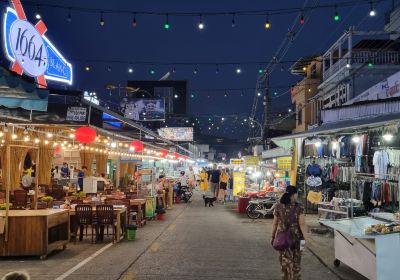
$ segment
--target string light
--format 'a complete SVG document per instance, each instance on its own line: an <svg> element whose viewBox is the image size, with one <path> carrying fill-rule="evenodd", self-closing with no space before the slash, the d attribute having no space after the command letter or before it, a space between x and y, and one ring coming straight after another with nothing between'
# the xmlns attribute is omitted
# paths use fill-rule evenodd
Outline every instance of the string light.
<svg viewBox="0 0 400 280"><path fill-rule="evenodd" d="M264 71L261 65L260 64L258 71L258 72L260 75L264 73Z"/></svg>
<svg viewBox="0 0 400 280"><path fill-rule="evenodd" d="M103 12L101 12L100 15L100 23L99 21L100 25L100 26L104 26L105 24L105 22L103 16Z"/></svg>
<svg viewBox="0 0 400 280"><path fill-rule="evenodd" d="M376 12L373 6L372 0L370 3L370 9L369 16L374 17L376 14Z"/></svg>
<svg viewBox="0 0 400 280"><path fill-rule="evenodd" d="M241 74L242 72L241 68L239 67L241 66L237 66L236 71L237 74Z"/></svg>
<svg viewBox="0 0 400 280"><path fill-rule="evenodd" d="M86 66L85 69L86 71L90 71L91 70L90 66Z"/></svg>
<svg viewBox="0 0 400 280"><path fill-rule="evenodd" d="M198 24L198 28L201 30L203 30L205 26L202 20L202 15L200 15L199 23Z"/></svg>
<svg viewBox="0 0 400 280"><path fill-rule="evenodd" d="M335 6L334 10L335 8L335 13L333 18L334 20L335 21L339 21L340 20L340 16L337 10L337 6Z"/></svg>
<svg viewBox="0 0 400 280"><path fill-rule="evenodd" d="M150 74L153 75L156 73L154 69L155 68L151 68L150 70Z"/></svg>
<svg viewBox="0 0 400 280"><path fill-rule="evenodd" d="M301 26L302 25L306 22L305 21L303 13L301 13L300 22Z"/></svg>
<svg viewBox="0 0 400 280"><path fill-rule="evenodd" d="M198 74L198 69L196 67L193 71L193 74L196 75Z"/></svg>
<svg viewBox="0 0 400 280"><path fill-rule="evenodd" d="M39 10L39 4L36 8L36 12L35 17L38 21L39 19L40 21L41 17Z"/></svg>
<svg viewBox="0 0 400 280"><path fill-rule="evenodd" d="M166 14L166 20L164 25L164 29L168 29L166 30L170 29L170 26L168 18L168 14Z"/></svg>
<svg viewBox="0 0 400 280"><path fill-rule="evenodd" d="M269 15L266 16L265 29L270 29L271 25L269 19Z"/></svg>
<svg viewBox="0 0 400 280"><path fill-rule="evenodd" d="M133 73L133 69L130 67L129 69L128 67L128 72L131 73Z"/></svg>
<svg viewBox="0 0 400 280"><path fill-rule="evenodd" d="M137 27L136 13L134 13L132 23L132 27L135 28Z"/></svg>
<svg viewBox="0 0 400 280"><path fill-rule="evenodd" d="M72 21L71 8L69 8L68 11L67 22L71 22Z"/></svg>

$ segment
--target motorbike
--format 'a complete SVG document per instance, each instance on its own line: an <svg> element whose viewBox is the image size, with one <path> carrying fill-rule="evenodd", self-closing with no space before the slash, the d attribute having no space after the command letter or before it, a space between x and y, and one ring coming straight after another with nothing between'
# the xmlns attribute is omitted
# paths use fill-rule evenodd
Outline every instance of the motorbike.
<svg viewBox="0 0 400 280"><path fill-rule="evenodd" d="M186 187L181 187L180 190L179 196L181 199L182 200L186 203L188 203L193 195L193 192L189 189L191 188L184 186Z"/></svg>
<svg viewBox="0 0 400 280"><path fill-rule="evenodd" d="M250 199L249 204L246 209L246 213L249 218L253 219L257 219L261 217L272 216L274 212L274 210L279 200L275 197L268 197L266 198L251 200Z"/></svg>

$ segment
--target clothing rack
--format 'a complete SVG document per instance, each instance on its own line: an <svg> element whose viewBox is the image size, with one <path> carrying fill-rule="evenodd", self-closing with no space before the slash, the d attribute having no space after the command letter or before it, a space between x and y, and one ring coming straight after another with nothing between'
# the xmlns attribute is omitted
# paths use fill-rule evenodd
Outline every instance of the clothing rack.
<svg viewBox="0 0 400 280"><path fill-rule="evenodd" d="M399 183L400 179L400 174L384 174L366 173L362 173L356 172L354 176L354 177L351 178L350 188L351 208L351 213L350 217L353 218L353 193L354 179L370 179L373 181L384 181L382 182L388 181L395 182ZM400 187L398 183L399 192L398 190L398 201L400 204ZM387 177L389 178L376 178L376 176L380 176ZM392 179L387 179L390 178Z"/></svg>

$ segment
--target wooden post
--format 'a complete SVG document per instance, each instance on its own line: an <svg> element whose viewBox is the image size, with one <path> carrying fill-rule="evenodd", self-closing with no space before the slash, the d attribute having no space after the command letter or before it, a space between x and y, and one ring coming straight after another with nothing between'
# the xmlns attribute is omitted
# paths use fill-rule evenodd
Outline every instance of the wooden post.
<svg viewBox="0 0 400 280"><path fill-rule="evenodd" d="M7 176L6 195L6 209L5 222L4 237L4 241L7 242L8 242L8 223L9 213L10 193L10 183L11 178L10 157L10 149L11 149L10 145L7 145L6 148L6 160L8 168L7 169Z"/></svg>
<svg viewBox="0 0 400 280"><path fill-rule="evenodd" d="M38 199L38 195L39 185L38 187L39 181L39 175L38 177L39 171L38 173L40 164L39 162L40 160L39 152L39 148L37 148L36 163L35 186L34 203L34 209L37 210Z"/></svg>

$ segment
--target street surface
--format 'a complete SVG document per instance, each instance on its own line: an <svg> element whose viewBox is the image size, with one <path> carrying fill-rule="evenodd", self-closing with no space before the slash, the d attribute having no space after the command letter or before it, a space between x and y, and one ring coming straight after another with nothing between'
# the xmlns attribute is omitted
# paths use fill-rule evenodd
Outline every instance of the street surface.
<svg viewBox="0 0 400 280"><path fill-rule="evenodd" d="M52 255L46 261L41 261L36 258L1 258L0 276L12 270L24 270L29 272L33 280L57 279L86 280L90 279L107 280L157 280L162 279L175 280L197 279L201 280L214 279L227 279L231 280L248 279L281 279L278 255L269 244L271 228L271 219L266 219L253 221L236 213L234 204L222 205L218 204L213 208L205 208L200 196L196 196L193 203L176 205L172 210L167 211L167 221L149 221L145 227L138 230L136 241L132 242L125 241L114 245L105 240L103 244L90 244L90 238L75 245L71 242L65 251L58 252ZM330 261L333 257L332 238L316 237L311 247L314 254L308 249L304 252L303 263L303 279L322 279L326 280L341 279L363 279L343 265L335 273L333 268L325 266L319 259L326 259ZM323 256L316 258L315 250L323 252Z"/></svg>

